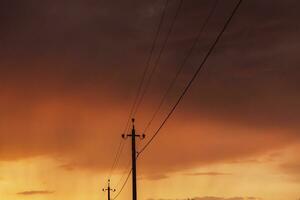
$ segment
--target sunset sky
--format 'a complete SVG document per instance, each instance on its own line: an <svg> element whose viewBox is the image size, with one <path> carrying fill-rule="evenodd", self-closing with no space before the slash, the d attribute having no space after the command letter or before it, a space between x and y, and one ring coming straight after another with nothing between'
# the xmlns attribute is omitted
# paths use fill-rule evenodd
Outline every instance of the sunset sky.
<svg viewBox="0 0 300 200"><path fill-rule="evenodd" d="M43 0L0 0L0 196L0 200L107 200L106 194L101 189L106 186L111 169L145 65L157 27L163 11L165 0ZM186 95L159 134L139 158L137 164L139 200L184 200L190 198L197 200L299 200L300 196L300 41L300 2L296 0L244 0L204 67ZM211 0L184 0L178 16L148 90L137 112L135 125L138 133L142 133L188 51L215 2ZM235 6L236 0L218 1L217 6L191 56L143 140L137 140L137 150L141 149L154 133L192 76ZM130 164L130 139L123 141L124 146L119 162L111 177L111 184L118 192L126 177ZM170 0L154 54L156 59L180 1ZM131 178L118 199L119 200L131 199Z"/></svg>

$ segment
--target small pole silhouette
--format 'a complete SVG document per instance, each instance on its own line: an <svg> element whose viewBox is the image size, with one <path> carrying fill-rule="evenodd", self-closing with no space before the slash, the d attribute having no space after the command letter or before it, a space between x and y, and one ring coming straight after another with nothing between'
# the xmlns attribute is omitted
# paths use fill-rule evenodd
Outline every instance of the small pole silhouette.
<svg viewBox="0 0 300 200"><path fill-rule="evenodd" d="M106 190L108 193L108 200L110 200L110 194L111 190L113 192L117 191L115 189L111 189L110 186L110 179L108 180L108 184L107 188L103 189L105 188L101 189L105 192Z"/></svg>
<svg viewBox="0 0 300 200"><path fill-rule="evenodd" d="M140 135L135 133L134 119L132 119L132 125L133 123L132 130L132 134L126 134L128 135L122 134L122 138L125 139L128 137L131 137L132 145L132 194L133 200L137 200L137 192L136 175L136 150L135 137L139 137L139 138L143 139L145 138L145 134Z"/></svg>

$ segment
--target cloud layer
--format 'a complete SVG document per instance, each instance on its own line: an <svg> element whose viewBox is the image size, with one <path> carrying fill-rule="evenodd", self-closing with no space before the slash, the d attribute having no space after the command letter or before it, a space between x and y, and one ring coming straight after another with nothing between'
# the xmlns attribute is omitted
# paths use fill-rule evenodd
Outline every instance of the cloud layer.
<svg viewBox="0 0 300 200"><path fill-rule="evenodd" d="M137 84L140 77L156 26L163 6L161 2L145 1L134 1L130 4L124 2L90 1L77 0L70 5L64 1L2 1L0 7L2 28L0 32L1 46L0 91L2 96L0 100L0 160L14 160L43 155L57 158L60 163L68 169L81 168L95 170L108 170L112 162L111 155L123 132ZM299 130L300 102L299 86L300 75L298 54L300 49L298 38L299 32L298 13L299 1L260 1L245 1L194 85L167 125L157 139L139 162L145 173L159 170L162 172L175 171L200 165L237 160L259 155L300 142ZM137 116L137 129L141 132L175 73L177 66L183 59L212 3L208 1L193 0L184 3L182 10L153 81ZM233 1L229 3L220 2L216 12L191 59L185 68L153 127L147 134L148 139L192 74L234 5ZM164 32L176 6L175 0L169 5L167 21L163 25Z"/></svg>
<svg viewBox="0 0 300 200"><path fill-rule="evenodd" d="M29 190L31 191L26 191L18 192L17 195L23 195L27 196L34 195L47 195L55 193L53 192L55 191L41 190Z"/></svg>
<svg viewBox="0 0 300 200"><path fill-rule="evenodd" d="M193 173L187 173L183 175L192 176L221 176L228 175L232 175L232 173L216 172L197 172Z"/></svg>
<svg viewBox="0 0 300 200"><path fill-rule="evenodd" d="M210 196L206 196L204 197L198 197L183 199L186 200L262 200L261 198L253 197L227 197L229 198L221 197ZM173 200L171 199L157 199L160 200ZM175 199L178 200L182 200L180 199ZM154 199L150 199L148 200L152 200Z"/></svg>

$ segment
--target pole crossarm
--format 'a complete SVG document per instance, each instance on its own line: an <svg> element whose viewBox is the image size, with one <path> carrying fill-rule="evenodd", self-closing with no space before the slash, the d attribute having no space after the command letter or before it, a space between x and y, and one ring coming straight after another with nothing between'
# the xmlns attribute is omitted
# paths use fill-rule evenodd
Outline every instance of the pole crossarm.
<svg viewBox="0 0 300 200"><path fill-rule="evenodd" d="M122 134L122 138L124 139L128 139L126 138L131 137L132 149L132 198L133 200L137 200L137 192L136 175L136 154L137 156L136 147L136 143L135 138L137 137L141 139L143 139L145 138L145 134L136 134L134 123L134 121L136 120L132 119L132 125L133 123L132 130L131 134Z"/></svg>

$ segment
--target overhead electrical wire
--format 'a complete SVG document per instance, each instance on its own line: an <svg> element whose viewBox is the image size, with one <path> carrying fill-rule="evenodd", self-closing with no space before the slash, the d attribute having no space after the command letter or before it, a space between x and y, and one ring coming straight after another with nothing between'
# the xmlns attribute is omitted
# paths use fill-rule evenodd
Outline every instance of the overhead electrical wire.
<svg viewBox="0 0 300 200"><path fill-rule="evenodd" d="M110 170L110 172L108 178L109 179L111 179L112 174L117 163L117 160L120 158L118 158L120 154L121 146L123 145L123 141L121 140L120 140L117 150L115 156L112 166Z"/></svg>
<svg viewBox="0 0 300 200"><path fill-rule="evenodd" d="M125 182L123 183L121 188L118 192L118 193L111 199L116 200L119 195L120 195L128 181L130 176L132 172L132 167L131 170L128 172Z"/></svg>
<svg viewBox="0 0 300 200"><path fill-rule="evenodd" d="M166 0L164 4L162 12L158 25L151 47L149 55L147 59L145 68L142 75L142 78L138 86L137 93L134 100L133 104L129 113L129 116L126 123L123 133L125 133L127 132L129 128L129 124L130 120L131 119L135 108L139 97L140 97L141 90L145 80L148 70L150 66L151 60L153 56L155 48L159 35L160 34L162 25L166 14L166 10L168 6L169 2L169 0ZM114 170L117 166L121 155L124 147L123 140L121 140L119 144L117 149L115 158L112 165L109 175L109 180Z"/></svg>
<svg viewBox="0 0 300 200"><path fill-rule="evenodd" d="M123 171L122 174L121 178L119 180L115 186L115 188L118 188L126 174L127 174L127 170L128 172L131 168L130 169L131 161L130 159Z"/></svg>
<svg viewBox="0 0 300 200"><path fill-rule="evenodd" d="M170 83L159 104L157 108L150 119L145 128L143 133L146 133L148 129L151 125L152 123L166 99L171 90L174 86L175 83L178 78L184 67L191 55L194 50L199 42L200 38L210 19L215 11L219 0L215 0L211 9L208 14L208 15L205 19L203 24L197 34L186 56L181 64L178 69L174 77Z"/></svg>
<svg viewBox="0 0 300 200"><path fill-rule="evenodd" d="M145 80L146 75L150 66L151 60L152 59L155 48L161 29L166 13L166 10L169 3L169 0L166 0L163 9L162 14L160 18L159 22L153 41L151 46L150 53L147 59L145 68L142 75L142 78L138 86L137 93L136 95L127 120L123 133L125 133L128 131L129 127L129 123L131 119L135 108L139 97L141 92L142 87ZM123 140L121 139L117 149L115 159L114 159L112 167L110 171L109 178L110 179L114 169L115 169L118 164L119 159L123 149Z"/></svg>
<svg viewBox="0 0 300 200"><path fill-rule="evenodd" d="M206 26L216 7L218 0L215 0L214 4L208 16L205 20L204 23L200 29L199 34L198 32L197 36L188 52L188 54L184 60L182 64L178 70L170 85L162 99L157 109L152 117L145 130L146 131L151 124L153 120L158 112L158 111L164 102L166 97L170 91L178 77L183 67L187 61L195 47L198 42L199 38ZM178 7L177 11L175 15L175 20L173 20L173 22L170 29L169 28L169 32L168 36L170 34L172 29L173 29L174 23L175 22L178 15L178 13L182 5L182 1L181 1ZM128 175L119 192L113 199L116 199L118 196L122 191L128 180L129 176L131 173L132 169L131 169L128 174ZM161 56L166 44L168 40L169 39L166 39L161 50L158 58L156 61L155 66L157 66L159 62L159 60ZM116 186L117 188L120 182L123 178L125 174L124 172L123 175L120 179ZM154 72L153 69L151 74L153 75Z"/></svg>
<svg viewBox="0 0 300 200"><path fill-rule="evenodd" d="M144 97L147 92L151 82L153 76L158 66L162 55L169 40L171 34L174 28L175 23L179 15L183 2L183 0L180 0L180 1L177 8L175 12L175 14L172 20L166 36L164 40L161 48L156 59L153 67L150 72L150 74L145 84L144 88L141 92L140 98L139 98L136 106L134 111L133 112L133 116L135 116L144 98Z"/></svg>
<svg viewBox="0 0 300 200"><path fill-rule="evenodd" d="M149 86L154 73L157 67L162 54L164 50L169 39L169 37L172 31L180 10L182 6L183 0L180 0L180 2L173 19L170 27L167 33L167 35L163 43L163 45L159 52L159 54L155 62L155 64L150 73L150 75L145 84L145 86L144 90L142 90L144 81L145 81L146 75L151 63L151 60L153 56L157 40L160 33L161 27L162 26L169 0L166 0L166 2L163 11L154 40L151 48L149 57L148 57L145 69L143 73L142 79L139 85L137 94L134 101L128 120L127 119L126 130L129 125L130 119L135 115L138 110L139 106L140 105ZM127 178L122 187L123 188L126 183L128 178Z"/></svg>
<svg viewBox="0 0 300 200"><path fill-rule="evenodd" d="M128 126L131 119L134 114L135 111L140 97L140 93L142 92L143 85L146 78L147 73L149 69L154 52L158 39L160 34L164 19L166 15L166 11L169 3L169 0L166 0L163 9L162 14L160 18L158 26L153 40L148 58L147 57L146 65L143 72L141 81L139 83L137 93L135 97L134 101L129 117L127 121L127 125L125 126Z"/></svg>
<svg viewBox="0 0 300 200"><path fill-rule="evenodd" d="M213 51L215 47L219 41L221 37L227 28L230 22L237 11L239 7L243 0L239 0L224 25L220 32L217 36L215 40L204 57L201 63L194 74L191 79L188 83L172 108L159 127L154 134L143 147L139 152L138 157L144 152L156 137L160 131L174 112L176 108L179 104L185 95L203 67L209 57ZM120 195L124 188L132 172L132 167L131 169L128 173L125 181L122 185L121 189L119 191L113 199L114 200ZM126 125L126 130L128 126L129 125ZM129 124L129 123L130 122L126 123Z"/></svg>
<svg viewBox="0 0 300 200"><path fill-rule="evenodd" d="M215 40L211 46L203 59L203 60L194 74L177 100L168 114L159 127L154 134L143 147L140 151L137 157L139 157L147 148L155 138L168 120L171 116L185 95L196 78L206 62L209 57L213 51L218 42L228 26L233 17L237 11L239 7L242 2L242 0L239 0L231 13L229 17L226 21L223 27L217 36Z"/></svg>

